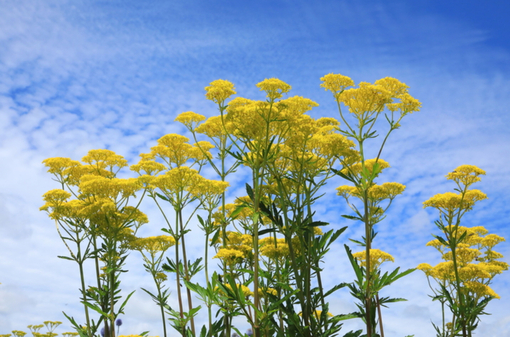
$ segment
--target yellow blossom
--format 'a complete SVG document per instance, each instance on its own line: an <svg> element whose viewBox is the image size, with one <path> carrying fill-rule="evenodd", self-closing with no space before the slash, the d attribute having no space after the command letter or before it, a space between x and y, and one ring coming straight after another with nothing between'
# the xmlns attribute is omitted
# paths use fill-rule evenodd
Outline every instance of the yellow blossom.
<svg viewBox="0 0 510 337"><path fill-rule="evenodd" d="M332 92L336 99L338 95L345 90L346 87L354 86L354 83L351 78L343 75L330 73L322 77L321 80L323 82L320 86Z"/></svg>
<svg viewBox="0 0 510 337"><path fill-rule="evenodd" d="M227 264L232 265L241 261L245 256L243 252L239 250L235 249L224 248L220 248L217 253L213 258L217 258L222 260L227 263Z"/></svg>
<svg viewBox="0 0 510 337"><path fill-rule="evenodd" d="M437 194L428 200L423 203L424 207L433 207L445 212L447 211L451 212L460 209L464 209L468 210L472 208L475 202L482 200L487 199L487 195L478 190L469 190L463 195L452 192L448 192L441 194Z"/></svg>
<svg viewBox="0 0 510 337"><path fill-rule="evenodd" d="M130 242L130 248L134 250L142 251L146 251L153 256L159 253L167 250L171 247L175 245L175 240L172 236L163 235L159 236L155 236L143 238L137 238Z"/></svg>
<svg viewBox="0 0 510 337"><path fill-rule="evenodd" d="M487 285L483 283L475 281L466 281L464 284L467 288L468 289L477 295L481 297L484 297L488 296L500 299L500 296L496 293Z"/></svg>
<svg viewBox="0 0 510 337"><path fill-rule="evenodd" d="M291 90L291 86L280 80L275 78L270 78L263 81L257 84L257 87L262 91L266 92L268 98L272 101L282 97L282 94L289 92Z"/></svg>
<svg viewBox="0 0 510 337"><path fill-rule="evenodd" d="M228 81L219 79L214 81L210 83L210 86L205 87L206 93L206 98L218 104L222 105L226 99L237 93L234 89L234 84Z"/></svg>
<svg viewBox="0 0 510 337"><path fill-rule="evenodd" d="M114 166L119 169L127 166L127 161L121 156L110 150L102 149L97 150L90 150L87 155L82 158L82 162L89 164L97 170L107 169L113 171Z"/></svg>
<svg viewBox="0 0 510 337"><path fill-rule="evenodd" d="M287 243L286 243L284 238L276 239L270 237L262 239L258 241L261 246L259 250L260 254L274 260L287 258L289 254L289 248Z"/></svg>
<svg viewBox="0 0 510 337"><path fill-rule="evenodd" d="M365 160L364 165L365 163L365 168L368 170L369 174L372 174L374 168L377 163L379 175L382 171L382 170L390 167L389 163L384 160L379 158L376 162L376 159L371 159ZM360 175L362 171L363 166L361 162L356 162L358 163L353 164L347 168L345 168L341 171L345 174L350 173L357 175Z"/></svg>
<svg viewBox="0 0 510 337"><path fill-rule="evenodd" d="M143 159L137 164L131 165L130 168L131 170L136 172L142 175L142 171L143 172L147 175L155 175L165 170L166 169L165 165L162 164L152 160L143 160Z"/></svg>
<svg viewBox="0 0 510 337"><path fill-rule="evenodd" d="M391 102L391 92L380 86L364 82L361 82L358 88L354 88L345 90L340 94L338 96L338 100L346 105L351 113L355 115L359 119L366 118L372 116L374 113L382 111L385 105L386 104Z"/></svg>
<svg viewBox="0 0 510 337"><path fill-rule="evenodd" d="M221 116L214 116L209 118L203 123L198 126L195 130L198 133L204 134L210 138L214 138L225 139L228 130L232 131L232 122L225 121L225 127L224 127Z"/></svg>
<svg viewBox="0 0 510 337"><path fill-rule="evenodd" d="M184 112L177 116L178 117L174 120L183 124L189 129L193 129L194 127L194 123L198 123L206 119L205 116L196 113L191 111L187 111L189 112Z"/></svg>
<svg viewBox="0 0 510 337"><path fill-rule="evenodd" d="M473 165L462 165L457 167L454 171L447 174L446 179L453 180L464 185L464 186L468 186L472 184L481 180L480 175L485 175L486 173L485 171Z"/></svg>
<svg viewBox="0 0 510 337"><path fill-rule="evenodd" d="M389 261L394 262L394 258L389 254L385 252L378 249L370 249L370 267L372 271L377 270L382 263ZM361 266L366 266L366 251L359 251L361 252L353 253L353 257L359 261L360 261Z"/></svg>

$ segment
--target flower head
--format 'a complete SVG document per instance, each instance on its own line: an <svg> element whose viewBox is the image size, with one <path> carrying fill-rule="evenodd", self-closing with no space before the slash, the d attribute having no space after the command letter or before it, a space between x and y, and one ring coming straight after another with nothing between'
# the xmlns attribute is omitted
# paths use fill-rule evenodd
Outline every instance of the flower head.
<svg viewBox="0 0 510 337"><path fill-rule="evenodd" d="M205 87L206 93L206 98L218 104L223 105L226 99L237 93L234 89L234 84L228 81L219 79L214 81L210 83L210 86Z"/></svg>
<svg viewBox="0 0 510 337"><path fill-rule="evenodd" d="M179 115L175 120L185 125L190 130L194 129L194 125L203 121L206 119L205 116L196 113L191 111L187 111L189 112L184 112Z"/></svg>
<svg viewBox="0 0 510 337"><path fill-rule="evenodd" d="M339 95L339 94L345 90L348 87L354 86L354 81L350 78L346 76L338 74L334 74L330 73L321 78L322 83L320 86L332 92L336 99Z"/></svg>
<svg viewBox="0 0 510 337"><path fill-rule="evenodd" d="M291 90L291 86L284 82L276 78L269 78L271 79L266 79L256 85L262 91L266 92L268 98L272 101L282 97L283 94L288 92Z"/></svg>

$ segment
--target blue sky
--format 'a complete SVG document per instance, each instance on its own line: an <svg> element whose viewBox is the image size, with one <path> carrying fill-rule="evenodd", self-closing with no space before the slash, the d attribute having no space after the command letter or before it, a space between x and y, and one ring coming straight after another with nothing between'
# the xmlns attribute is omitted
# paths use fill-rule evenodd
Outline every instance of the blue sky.
<svg viewBox="0 0 510 337"><path fill-rule="evenodd" d="M42 204L41 194L56 186L40 161L56 156L80 159L91 149L109 148L135 164L139 153L148 151L162 135L185 131L173 121L179 113L191 110L207 116L218 114L213 104L204 98L204 87L216 78L233 81L240 96L264 99L254 84L274 76L292 85L291 94L307 97L319 103L312 116L338 116L332 96L320 88L320 77L328 73L341 73L355 80L372 82L385 76L396 77L410 86L410 93L424 104L422 110L406 118L385 149L382 157L392 165L383 178L407 185L406 193L395 201L386 220L380 224L376 245L392 254L400 267L411 268L422 262L438 261L435 251L424 246L434 231L435 212L422 209L421 203L432 195L454 189L443 176L461 164L475 164L488 172L478 187L490 196L466 216L466 226L482 225L491 231L510 239L508 198L510 167L509 133L510 115L510 26L506 23L510 8L505 2L451 1L254 1L242 4L238 1L106 1L0 0L0 162L0 283L0 334L48 320L64 320L61 310L79 316L76 266L55 257L66 253L51 221L38 209ZM430 293L424 275L417 271L390 288L388 295L410 299L384 312L388 335L402 336L414 333L417 337L433 335L430 320L439 321L439 307L426 296ZM149 330L161 335L156 308L138 287L150 284L138 257L132 254L125 283L126 289L138 289L128 307L121 333L128 334ZM350 225L326 261L326 272L332 284L353 279L341 245L350 237L359 237L361 226L337 220L347 210L334 193L334 182L326 187L327 198L317 211L335 226ZM492 301L478 331L481 336L510 335L510 314L504 304L510 296L510 277L508 272L495 279L493 288L503 299ZM332 308L341 314L355 310L346 290L331 298ZM159 235L157 214L145 230L147 235ZM498 251L510 257L509 243L502 243ZM355 322L348 322L343 332L360 325ZM145 211L153 218L149 205Z"/></svg>

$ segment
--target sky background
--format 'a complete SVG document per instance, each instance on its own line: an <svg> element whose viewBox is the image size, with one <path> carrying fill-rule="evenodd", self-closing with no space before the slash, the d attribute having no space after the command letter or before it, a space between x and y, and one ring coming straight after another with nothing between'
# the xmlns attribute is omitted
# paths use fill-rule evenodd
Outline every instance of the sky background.
<svg viewBox="0 0 510 337"><path fill-rule="evenodd" d="M210 1L108 1L0 0L0 217L0 334L52 319L65 322L56 332L72 331L61 311L80 318L77 266L56 256L67 254L51 220L40 209L43 193L58 186L40 162L49 157L68 157L79 160L91 149L107 148L121 154L132 164L165 134L185 132L181 125L173 121L179 113L191 110L209 117L218 114L214 104L204 98L204 87L217 78L234 82L239 96L264 100L255 84L267 78L277 77L294 87L290 95L300 95L320 103L310 115L339 117L332 95L320 88L320 77L332 72L349 76L357 83L392 76L409 85L411 94L423 103L422 110L405 118L400 129L392 135L382 157L393 166L385 171L381 181L395 181L408 185L404 194L395 200L384 222L378 225L375 246L395 256L394 267L411 268L423 262L434 264L440 261L435 249L425 246L435 229L436 212L422 208L422 202L435 194L454 190L455 185L443 176L462 164L477 165L488 173L476 187L489 196L464 217L466 226L484 225L489 231L510 239L508 196L510 185L510 111L510 26L507 22L510 6L504 1L388 1ZM385 295L409 299L382 311L387 336L433 336L431 321L440 322L440 304L431 302L426 277L418 270L389 287ZM333 189L341 183L335 180L326 186L323 200L316 213L334 229L349 225L325 260L325 278L330 286L354 279L342 246L351 238L360 238L361 225L339 218L348 211ZM128 259L128 273L123 276L124 294L137 290L127 306L120 334L135 334L149 329L152 335L162 335L157 307L139 287L152 287L150 276L143 271L140 257L134 252ZM510 272L495 278L492 288L503 298L490 303L479 327L478 336L510 336L510 312L506 304L510 296ZM341 290L330 298L332 313L339 314L356 310L347 290ZM160 235L161 220L149 203L141 206L152 221L143 230L144 235ZM501 243L497 250L505 255L504 261L509 262L510 250L508 243ZM361 326L360 321L348 321L340 335ZM245 195L238 185L230 190L231 197ZM198 245L190 246L197 257L201 251ZM248 325L241 321L238 328L245 331ZM191 236L202 239L196 228ZM370 146L375 149L379 144L377 139Z"/></svg>

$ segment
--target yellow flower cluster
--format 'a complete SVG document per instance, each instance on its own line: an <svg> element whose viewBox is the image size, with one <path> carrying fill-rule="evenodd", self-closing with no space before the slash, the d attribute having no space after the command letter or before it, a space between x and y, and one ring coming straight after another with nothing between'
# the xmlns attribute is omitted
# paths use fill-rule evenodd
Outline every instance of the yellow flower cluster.
<svg viewBox="0 0 510 337"><path fill-rule="evenodd" d="M336 99L347 87L354 86L354 81L350 78L346 76L338 74L334 74L330 73L321 78L322 83L320 86L332 92Z"/></svg>
<svg viewBox="0 0 510 337"><path fill-rule="evenodd" d="M170 168L179 167L185 165L189 160L194 161L200 161L211 157L209 150L215 147L211 144L204 141L197 145L200 146L194 146L188 143L189 139L187 137L177 134L168 134L158 139L158 145L151 148L151 153L145 158L159 158ZM142 162L147 159L142 158Z"/></svg>
<svg viewBox="0 0 510 337"><path fill-rule="evenodd" d="M142 238L136 238L129 243L130 248L134 250L147 251L151 256L155 256L159 253L167 250L171 247L175 245L175 240L172 236L163 235L159 236L155 236Z"/></svg>
<svg viewBox="0 0 510 337"><path fill-rule="evenodd" d="M43 195L44 204L40 209L48 212L50 218L57 220L64 220L67 225L72 226L76 229L92 225L98 229L100 233L107 235L113 233L123 236L118 230L127 224L138 227L148 221L146 215L137 209L127 205L127 200L143 187L140 180L135 178L120 179L116 177L117 172L123 167L127 166L127 161L121 156L109 150L91 150L82 160L85 164L65 158L49 158L43 162L49 169L48 171L56 176L58 181L68 188L72 193L59 189L49 191ZM77 198L69 200L73 194ZM77 187L77 191L72 190Z"/></svg>
<svg viewBox="0 0 510 337"><path fill-rule="evenodd" d="M251 296L253 296L253 292L246 286L244 285L236 284L237 287L240 292L247 298ZM217 287L216 290L221 294L226 296L222 290ZM225 284L225 287L229 289L231 291L233 291L231 286L229 285L231 284Z"/></svg>
<svg viewBox="0 0 510 337"><path fill-rule="evenodd" d="M370 249L370 267L371 271L377 270L382 263L389 261L394 262L394 258L389 254L385 252L378 249ZM361 266L366 266L366 251L359 251L361 252L353 253L353 257L360 262Z"/></svg>
<svg viewBox="0 0 510 337"><path fill-rule="evenodd" d="M393 182L388 182L381 185L377 185L375 184L370 187L367 192L368 199L374 202L378 202L387 199L394 199L398 195L402 194L405 189L405 185L399 183ZM337 188L337 195L341 196L347 199L352 196L362 199L362 192L358 188L353 186L344 185Z"/></svg>
<svg viewBox="0 0 510 337"><path fill-rule="evenodd" d="M481 180L480 175L485 175L486 173L485 171L473 165L462 165L458 167L453 171L447 174L446 177L447 179L456 181L459 184L466 186L470 185Z"/></svg>
<svg viewBox="0 0 510 337"><path fill-rule="evenodd" d="M209 86L205 87L206 93L206 98L218 104L223 105L226 99L237 93L234 89L234 84L228 81L219 79L221 80L216 80L211 82Z"/></svg>
<svg viewBox="0 0 510 337"><path fill-rule="evenodd" d="M364 162L365 167L370 174L374 171L374 167L375 167L377 163L378 170L378 174L376 176L382 172L382 170L383 170L390 167L389 163L384 160L379 158L380 159L369 159ZM343 169L342 173L346 174L350 173L356 175L361 175L362 171L363 165L361 162L357 162L348 167Z"/></svg>
<svg viewBox="0 0 510 337"><path fill-rule="evenodd" d="M507 262L497 261L504 255L493 251L493 247L499 243L505 241L504 238L494 234L488 234L488 232L483 226L471 227L458 226L456 236L459 238L465 234L465 238L457 245L456 252L456 258L458 266L458 274L461 281L464 285L472 294L478 298L486 296L500 297L488 286L495 275L500 274L509 268ZM431 246L437 249L442 255L444 261L433 267L426 263L420 264L417 268L423 271L426 275L435 279L439 282L451 283L455 281L455 273L452 252L438 240L436 239L427 243L427 246ZM453 226L449 226L447 230L453 233Z"/></svg>
<svg viewBox="0 0 510 337"><path fill-rule="evenodd" d="M251 235L247 234L242 234L238 232L228 231L226 233L226 243L220 248L218 250L217 254L212 258L218 258L222 260L231 266L242 262L247 259L251 259L253 254L253 239ZM218 239L217 245L223 243L222 239Z"/></svg>
<svg viewBox="0 0 510 337"><path fill-rule="evenodd" d="M286 259L289 255L289 247L284 238L276 239L272 237L267 237L260 240L259 241L260 248L259 251L261 255L273 260L279 260Z"/></svg>
<svg viewBox="0 0 510 337"><path fill-rule="evenodd" d="M191 130L194 129L194 125L197 124L206 119L205 116L196 113L191 111L187 111L189 112L184 112L177 116L177 117L174 121L180 122L180 123L184 124L187 128Z"/></svg>
<svg viewBox="0 0 510 337"><path fill-rule="evenodd" d="M205 122L199 125L195 130L198 133L203 134L212 139L216 138L221 139L226 139L227 132L232 133L233 131L232 126L232 122L227 122L225 119L225 125L223 125L222 118L221 116L213 116L208 118Z"/></svg>
<svg viewBox="0 0 510 337"><path fill-rule="evenodd" d="M262 91L266 92L268 98L272 101L282 97L283 94L288 92L291 90L291 86L284 82L278 79L274 78L269 78L271 79L266 79L256 85Z"/></svg>
<svg viewBox="0 0 510 337"><path fill-rule="evenodd" d="M320 79L324 82L320 85L327 90L331 91L338 103L342 102L348 107L350 112L354 114L359 120L367 118L383 110L385 106L392 112L399 111L402 116L419 110L422 104L408 93L408 86L394 78L388 77L378 80L373 84L361 82L357 88L345 89L348 87L354 86L354 82L349 77L338 74L328 74Z"/></svg>
<svg viewBox="0 0 510 337"><path fill-rule="evenodd" d="M440 194L437 194L428 200L423 203L425 209L427 207L432 207L446 213L450 213L460 209L461 210L469 210L473 208L474 204L478 201L483 200L488 198L487 195L479 190L473 189L474 190L469 190L464 193L460 193L448 192Z"/></svg>

